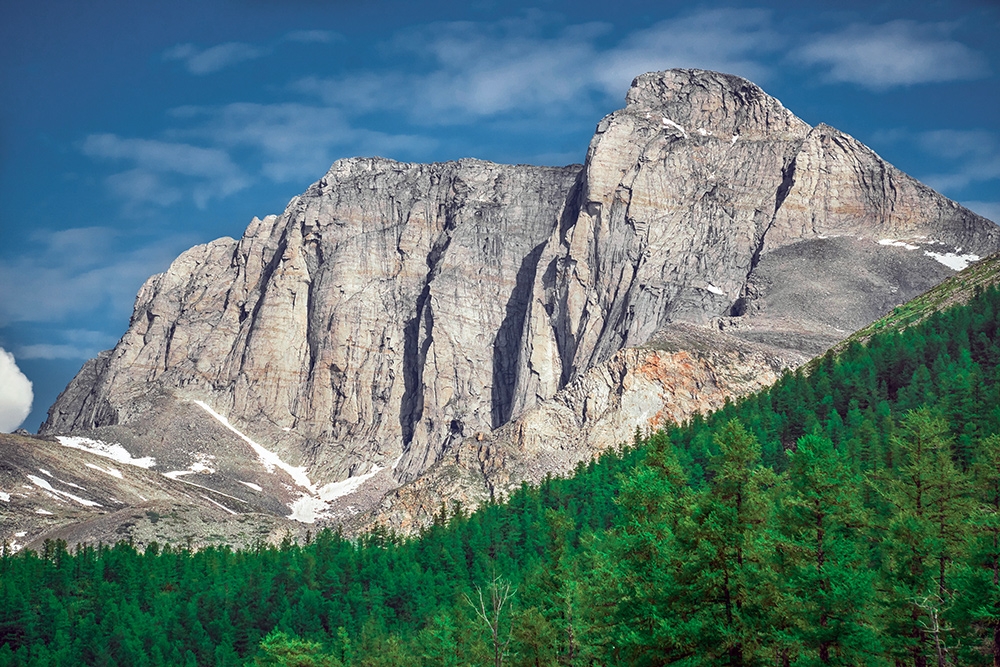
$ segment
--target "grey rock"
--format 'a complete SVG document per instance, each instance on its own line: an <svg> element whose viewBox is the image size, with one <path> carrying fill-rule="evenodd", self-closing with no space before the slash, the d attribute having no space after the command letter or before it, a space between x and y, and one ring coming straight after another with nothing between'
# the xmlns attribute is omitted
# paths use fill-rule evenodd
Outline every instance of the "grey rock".
<svg viewBox="0 0 1000 667"><path fill-rule="evenodd" d="M84 433L122 443L135 455L155 455L165 468L181 471L194 455L216 454L219 468L204 484L279 515L303 494L321 504L329 521L382 521L403 529L416 528L446 499L464 497L471 503L550 472L558 473L666 417L678 420L754 389L954 272L928 253L984 256L1000 248L1000 229L893 168L861 143L827 126L810 127L755 85L739 77L698 70L673 70L639 76L628 93L625 107L600 121L584 165L561 168L500 165L474 160L420 166L371 157L341 160L279 215L253 220L240 240L222 239L189 250L141 288L128 330L114 349L87 363L52 407L42 433ZM287 464L267 478L249 443L271 450ZM336 484L373 474L364 494ZM675 352L654 349L657 340L687 341ZM250 496L239 481L263 487L264 496ZM681 360L693 346L715 351ZM227 427L195 401L229 419Z"/></svg>

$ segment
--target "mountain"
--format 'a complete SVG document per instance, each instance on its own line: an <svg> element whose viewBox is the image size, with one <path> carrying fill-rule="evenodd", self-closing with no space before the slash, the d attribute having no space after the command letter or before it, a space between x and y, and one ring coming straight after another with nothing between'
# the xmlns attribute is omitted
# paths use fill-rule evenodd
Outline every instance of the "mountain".
<svg viewBox="0 0 1000 667"><path fill-rule="evenodd" d="M140 289L129 329L115 348L88 362L51 408L41 434L90 438L92 450L117 444L134 459L154 458L152 470L194 480L223 508L360 528L379 521L404 530L427 523L442 501L461 500L470 506L548 473L559 473L642 430L719 406L728 398L755 390L979 258L1000 249L1000 228L896 170L863 144L827 125L809 126L748 80L694 69L640 75L627 93L626 106L600 121L584 164L560 168L499 165L473 160L424 165L365 157L339 161L280 215L253 220L240 240L222 239L189 250Z"/></svg>

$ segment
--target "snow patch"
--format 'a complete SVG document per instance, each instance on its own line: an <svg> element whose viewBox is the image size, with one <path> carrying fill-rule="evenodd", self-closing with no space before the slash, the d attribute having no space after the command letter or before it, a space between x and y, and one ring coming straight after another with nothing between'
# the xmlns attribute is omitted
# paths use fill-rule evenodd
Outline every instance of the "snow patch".
<svg viewBox="0 0 1000 667"><path fill-rule="evenodd" d="M208 491L244 504L249 504L247 501L215 489L192 482L176 478L172 478L184 484Z"/></svg>
<svg viewBox="0 0 1000 667"><path fill-rule="evenodd" d="M52 478L53 476L51 472L45 469L39 468L38 470L43 474L48 477Z"/></svg>
<svg viewBox="0 0 1000 667"><path fill-rule="evenodd" d="M354 492L364 483L384 468L375 465L368 473L336 482L325 484L319 491L319 496L325 501L330 501Z"/></svg>
<svg viewBox="0 0 1000 667"><path fill-rule="evenodd" d="M264 490L258 485L253 483L240 480L236 480L240 483L258 492L262 492Z"/></svg>
<svg viewBox="0 0 1000 667"><path fill-rule="evenodd" d="M155 458L151 457L134 458L123 446L117 443L106 443L102 441L83 437L71 436L57 436L57 440L64 446L82 450L102 457L109 458L121 463L149 469L156 465Z"/></svg>
<svg viewBox="0 0 1000 667"><path fill-rule="evenodd" d="M114 468L104 468L91 463L86 463L87 467L94 469L119 479L123 479L122 473L118 470Z"/></svg>
<svg viewBox="0 0 1000 667"><path fill-rule="evenodd" d="M4 492L0 491L0 501L6 502L10 502L11 496L9 493Z"/></svg>
<svg viewBox="0 0 1000 667"><path fill-rule="evenodd" d="M981 259L978 255L972 254L959 255L955 253L937 253L925 250L924 255L928 256L956 271L960 271L965 269L971 264Z"/></svg>
<svg viewBox="0 0 1000 667"><path fill-rule="evenodd" d="M199 458L186 469L167 472L162 474L166 477L177 480L180 476L201 473L211 474L216 472L214 468L210 467L208 464L215 456L198 453L197 455Z"/></svg>
<svg viewBox="0 0 1000 667"><path fill-rule="evenodd" d="M305 467L294 467L280 459L278 455L265 448L231 425L228 419L215 411L203 401L195 400L193 402L207 412L224 426L243 440L253 449L268 472L272 473L278 468L288 473L295 483L307 492L302 494L290 507L291 513L287 518L304 523L313 523L324 514L330 501L355 491L366 481L383 469L376 465L366 474L327 484L318 490L309 480ZM189 471L174 471L165 475L176 479ZM240 483L262 492L261 487L247 482ZM393 466L400 462L398 457ZM187 484L193 483L177 479Z"/></svg>
<svg viewBox="0 0 1000 667"><path fill-rule="evenodd" d="M38 507L35 511L36 514L43 515L52 515L53 513L44 509Z"/></svg>
<svg viewBox="0 0 1000 667"><path fill-rule="evenodd" d="M732 137L731 141L731 145L734 145L740 137L738 134L734 134Z"/></svg>
<svg viewBox="0 0 1000 667"><path fill-rule="evenodd" d="M688 136L686 130L681 126L672 120L671 120L663 116L662 122L665 127L671 127L679 131L686 137Z"/></svg>
<svg viewBox="0 0 1000 667"><path fill-rule="evenodd" d="M717 295L725 295L724 291L720 288L710 283L705 286L708 291Z"/></svg>
<svg viewBox="0 0 1000 667"><path fill-rule="evenodd" d="M304 523L314 523L316 519L322 517L327 507L327 503L320 498L304 494L290 506L291 514L287 518Z"/></svg>
<svg viewBox="0 0 1000 667"><path fill-rule="evenodd" d="M24 531L19 532L15 533L15 537L25 537L27 533Z"/></svg>
<svg viewBox="0 0 1000 667"><path fill-rule="evenodd" d="M320 488L318 494L312 496L304 494L291 506L292 513L288 518L305 523L314 523L317 518L323 517L325 512L328 508L328 503L338 498L351 494L384 468L374 465L371 470L367 473L336 482L329 483Z"/></svg>
<svg viewBox="0 0 1000 667"><path fill-rule="evenodd" d="M67 492L56 489L49 484L46 480L33 475L26 476L38 487L53 494L57 494L70 499L82 505L90 507L102 507L99 503L85 499Z"/></svg>
<svg viewBox="0 0 1000 667"><path fill-rule="evenodd" d="M701 136L707 136L712 134L710 130L706 130L705 128L698 128L697 133Z"/></svg>
<svg viewBox="0 0 1000 667"><path fill-rule="evenodd" d="M224 426L246 442L255 452L261 462L269 472L273 473L275 468L279 468L289 474L298 486L306 489L315 494L316 490L308 478L305 467L294 467L280 459L278 455L260 445L231 425L228 419L215 411L203 401L195 400L194 403L206 411Z"/></svg>
<svg viewBox="0 0 1000 667"><path fill-rule="evenodd" d="M229 513L235 515L239 515L239 513L221 504L202 494L201 493L201 497L213 504L219 507Z"/></svg>
<svg viewBox="0 0 1000 667"><path fill-rule="evenodd" d="M903 241L896 240L892 239L882 239L877 242L881 245L885 246L889 246L902 247L908 250L915 250L919 249L919 246L910 244Z"/></svg>

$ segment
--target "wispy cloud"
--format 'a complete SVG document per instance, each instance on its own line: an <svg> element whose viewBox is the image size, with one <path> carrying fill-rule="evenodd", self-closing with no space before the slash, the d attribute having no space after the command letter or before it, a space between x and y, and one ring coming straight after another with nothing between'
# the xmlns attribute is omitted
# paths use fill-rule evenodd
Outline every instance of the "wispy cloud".
<svg viewBox="0 0 1000 667"><path fill-rule="evenodd" d="M161 56L165 62L178 61L182 63L189 73L199 76L212 74L242 63L258 59L272 54L277 46L284 42L304 44L329 44L341 39L341 35L330 30L309 29L291 31L272 44L253 44L245 42L227 42L207 47L200 47L191 43L180 43L164 51Z"/></svg>
<svg viewBox="0 0 1000 667"><path fill-rule="evenodd" d="M403 158L424 153L433 148L433 140L417 136L390 134L353 127L343 111L337 108L296 103L261 104L247 103L235 103L216 108L184 108L175 111L177 116L198 119L198 123L188 128L171 130L169 136L208 142L226 151L250 149L259 161L260 176L276 182L315 178L326 170L339 153L386 155Z"/></svg>
<svg viewBox="0 0 1000 667"><path fill-rule="evenodd" d="M0 327L16 322L42 322L65 321L81 314L93 312L98 309L109 308L119 316L127 316L129 308L140 285L150 274L164 270L178 253L194 243L191 237L171 236L146 243L106 227L88 227L56 231L42 230L32 235L35 250L0 264L0 285L18 285L17 289L7 289L0 293ZM76 346L93 345L82 335L75 338L56 342Z"/></svg>
<svg viewBox="0 0 1000 667"><path fill-rule="evenodd" d="M331 43L343 38L340 34L329 30L314 30L300 30L287 33L284 38L287 41L303 43Z"/></svg>
<svg viewBox="0 0 1000 667"><path fill-rule="evenodd" d="M539 116L584 115L592 114L591 98L622 97L630 82L639 73L678 67L713 68L763 80L771 74L760 58L785 43L772 26L770 11L730 9L705 11L662 23L631 34L610 47L602 45L612 27L605 23L589 23L559 27L546 15L536 11L523 17L490 23L456 22L427 25L402 32L385 46L396 62L401 54L420 69L415 73L392 68L333 78L305 77L291 85L294 91L317 96L327 104L354 115L375 110L404 110L415 123L435 125L473 123L478 120L510 113Z"/></svg>
<svg viewBox="0 0 1000 667"><path fill-rule="evenodd" d="M133 168L107 177L107 184L112 193L132 207L143 204L166 206L177 202L187 194L199 208L204 208L210 199L227 197L249 186L252 181L224 150L196 146L186 143L134 138L123 138L113 134L89 135L81 144L82 153L91 157L132 163Z"/></svg>
<svg viewBox="0 0 1000 667"><path fill-rule="evenodd" d="M201 76L217 72L239 63L256 59L268 54L271 49L241 42L229 42L202 49L191 43L178 44L163 52L162 56L165 61L181 61L188 71L192 74Z"/></svg>
<svg viewBox="0 0 1000 667"><path fill-rule="evenodd" d="M594 67L596 78L609 94L620 95L638 73L680 67L708 69L740 75L760 83L767 81L772 75L770 68L762 63L763 57L785 46L789 40L773 27L771 11L762 9L718 9L704 11L673 20L664 21L626 37L618 46L601 55Z"/></svg>
<svg viewBox="0 0 1000 667"><path fill-rule="evenodd" d="M113 347L116 342L115 337L104 332L78 329L58 331L59 342L51 343L35 343L18 346L15 350L18 358L25 359L43 359L47 360L60 359L86 360L94 357L101 351Z"/></svg>
<svg viewBox="0 0 1000 667"><path fill-rule="evenodd" d="M422 160L440 143L440 127L470 128L486 124L500 132L537 132L539 127L563 128L591 122L595 114L618 101L636 74L675 67L695 67L730 72L764 83L777 76L776 64L802 72L821 67L828 82L847 82L880 90L900 85L983 76L989 70L982 56L952 37L953 25L896 21L879 25L857 23L819 35L792 34L770 10L729 8L694 11L621 36L609 23L566 24L565 18L536 10L494 22L440 22L401 30L378 47L368 69L335 76L304 76L287 85L285 100L182 107L172 110L173 125L154 139L131 139L112 134L88 136L82 150L92 157L126 163L126 168L106 178L107 188L131 210L171 206L190 201L201 207L262 181L281 182L311 180L338 157L363 153ZM192 73L204 74L290 48L341 41L343 36L323 29L290 31L266 44L231 42L205 48L183 43L170 49L164 57L184 62ZM956 188L979 177L972 169L939 176L938 186ZM371 120L383 114L405 130L395 133L376 130ZM990 160L984 156L974 163L993 174Z"/></svg>
<svg viewBox="0 0 1000 667"><path fill-rule="evenodd" d="M1000 201L988 201L968 200L961 202L963 206L971 210L988 219L1000 224Z"/></svg>
<svg viewBox="0 0 1000 667"><path fill-rule="evenodd" d="M1000 133L987 130L961 130L945 129L920 133L917 137L919 146L927 153L938 158L940 162L952 168L948 170L922 176L922 180L942 192L956 194L974 184L1000 180Z"/></svg>
<svg viewBox="0 0 1000 667"><path fill-rule="evenodd" d="M953 26L941 23L920 23L910 20L897 20L879 25L853 24L833 33L814 36L808 43L793 51L793 60L825 68L827 81L851 83L875 90L914 84L977 79L989 74L989 67L984 56L951 37Z"/></svg>

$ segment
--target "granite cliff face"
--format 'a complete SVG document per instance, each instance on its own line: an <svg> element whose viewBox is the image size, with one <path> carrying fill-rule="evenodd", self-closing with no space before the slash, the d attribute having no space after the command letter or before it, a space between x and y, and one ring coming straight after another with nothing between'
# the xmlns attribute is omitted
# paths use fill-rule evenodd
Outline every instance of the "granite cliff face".
<svg viewBox="0 0 1000 667"><path fill-rule="evenodd" d="M583 166L552 168L499 165L472 160L430 165L404 164L378 158L341 160L279 215L253 220L241 240L223 239L191 249L141 288L128 331L115 348L88 363L51 408L43 433L79 433L120 443L136 456L155 456L163 469L187 470L200 453L220 451L215 475L202 483L265 512L292 505L298 518L417 525L445 499L465 496L470 504L522 481L561 471L663 418L681 419L760 386L954 272L956 266L1000 249L1000 229L891 167L864 145L825 124L812 128L755 85L735 76L691 69L640 75L628 93L626 107L600 121ZM276 484L260 484L267 455L277 459Z"/></svg>

